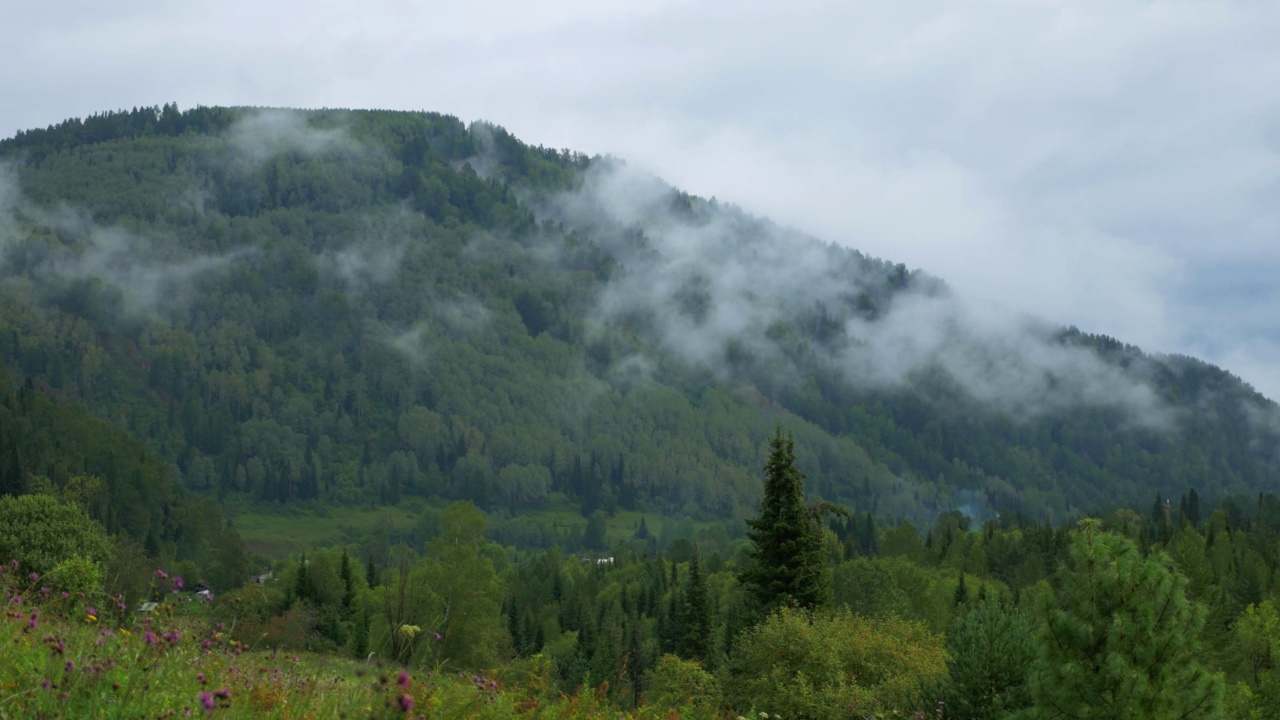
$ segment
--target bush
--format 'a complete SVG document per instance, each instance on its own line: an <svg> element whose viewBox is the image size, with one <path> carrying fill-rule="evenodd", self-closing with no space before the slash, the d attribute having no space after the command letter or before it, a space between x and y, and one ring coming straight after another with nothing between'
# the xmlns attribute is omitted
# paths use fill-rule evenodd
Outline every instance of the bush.
<svg viewBox="0 0 1280 720"><path fill-rule="evenodd" d="M807 612L785 608L744 634L730 660L728 694L736 709L757 708L788 717L822 718L847 718L852 713L893 712L922 704L921 689L939 681L946 671L942 637L929 632L922 624L892 617L879 619L863 618L843 608L834 612Z"/></svg>
<svg viewBox="0 0 1280 720"><path fill-rule="evenodd" d="M36 573L42 575L55 568L58 564L78 556L99 564L108 560L110 552L107 535L101 525L88 517L80 508L60 501L49 495L0 496L0 561L18 560L21 573Z"/></svg>
<svg viewBox="0 0 1280 720"><path fill-rule="evenodd" d="M649 675L650 688L647 699L648 704L659 709L679 709L682 717L714 717L722 700L719 682L697 662L686 660L674 655L668 654L662 657Z"/></svg>

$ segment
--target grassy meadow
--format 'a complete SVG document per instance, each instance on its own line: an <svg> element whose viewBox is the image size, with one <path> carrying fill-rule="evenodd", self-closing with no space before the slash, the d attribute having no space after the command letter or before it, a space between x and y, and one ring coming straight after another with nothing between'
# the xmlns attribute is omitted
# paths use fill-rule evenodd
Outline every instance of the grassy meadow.
<svg viewBox="0 0 1280 720"><path fill-rule="evenodd" d="M153 612L143 614L105 598L72 597L43 585L40 576L14 577L11 565L0 576L5 611L0 622L0 719L16 718L435 718L619 718L599 690L588 689L570 697L556 691L550 678L550 664L537 657L480 674L456 672L447 667L413 671L321 654L284 652L261 648L239 638L235 622L217 621L209 606L176 589L173 579L157 572L156 592L165 598ZM664 717L669 713L643 710L621 717Z"/></svg>

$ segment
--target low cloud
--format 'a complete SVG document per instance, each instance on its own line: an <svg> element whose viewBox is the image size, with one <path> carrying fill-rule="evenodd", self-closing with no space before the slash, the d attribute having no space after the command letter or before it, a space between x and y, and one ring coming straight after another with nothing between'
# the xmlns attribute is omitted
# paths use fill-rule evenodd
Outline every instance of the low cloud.
<svg viewBox="0 0 1280 720"><path fill-rule="evenodd" d="M252 111L232 125L225 135L236 157L253 165L261 164L283 152L296 153L305 156L318 156L333 153L338 154L354 152L360 149L360 145L352 139L344 128L319 128L311 124L306 113L285 109L265 109Z"/></svg>
<svg viewBox="0 0 1280 720"><path fill-rule="evenodd" d="M317 267L340 280L349 291L358 292L371 285L380 285L389 282L399 269L405 253L403 245L379 242L358 244L338 251L321 253L317 258Z"/></svg>
<svg viewBox="0 0 1280 720"><path fill-rule="evenodd" d="M736 352L800 380L804 369L796 363L797 352L812 352L819 366L834 369L852 386L873 390L905 388L941 376L982 405L1023 418L1081 405L1123 408L1137 424L1164 427L1171 417L1143 377L1101 360L1092 350L1061 343L1053 326L986 304L963 300L937 280L751 217L734 208L687 198L647 173L607 159L595 165L581 190L543 205L543 214L586 229L621 265L602 290L593 318L597 331L624 326L641 332L665 351L728 376ZM609 371L619 378L632 378L650 371L649 362L631 355Z"/></svg>
<svg viewBox="0 0 1280 720"><path fill-rule="evenodd" d="M434 316L452 332L456 334L473 334L483 331L487 326L491 317L491 312L479 299L465 295L460 295L451 299L438 301L431 303L431 310Z"/></svg>
<svg viewBox="0 0 1280 720"><path fill-rule="evenodd" d="M242 250L222 255L191 255L174 250L174 244L159 238L138 235L120 227L96 224L88 215L65 207L50 211L29 203L21 192L17 174L11 167L0 165L0 276L12 285L19 274L44 291L62 291L68 282L97 279L119 294L122 311L135 315L166 314L189 300L198 279L218 272L252 251Z"/></svg>

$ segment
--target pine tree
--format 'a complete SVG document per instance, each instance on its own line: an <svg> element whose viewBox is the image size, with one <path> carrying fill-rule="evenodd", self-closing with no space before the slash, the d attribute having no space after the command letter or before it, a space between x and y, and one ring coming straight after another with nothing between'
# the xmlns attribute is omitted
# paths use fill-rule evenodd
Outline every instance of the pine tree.
<svg viewBox="0 0 1280 720"><path fill-rule="evenodd" d="M969 594L966 583L965 574L961 572L955 593L954 592L953 603L954 607L961 608L968 602Z"/></svg>
<svg viewBox="0 0 1280 720"><path fill-rule="evenodd" d="M310 577L307 565L308 565L305 553L300 559L295 580L294 595L295 602L307 602L311 601L315 594L313 584Z"/></svg>
<svg viewBox="0 0 1280 720"><path fill-rule="evenodd" d="M1042 627L1039 658L1030 682L1035 718L1100 718L1185 719L1217 717L1221 712L1222 681L1200 666L1198 635L1205 618L1203 609L1186 599L1186 579L1173 570L1167 556L1158 552L1144 559L1131 539L1099 531L1097 520L1085 520L1073 539L1068 558L1059 571L1058 592L1046 591L1039 598L1046 621Z"/></svg>
<svg viewBox="0 0 1280 720"><path fill-rule="evenodd" d="M764 467L765 481L759 517L747 520L752 547L748 551L751 563L739 576L761 615L790 604L811 610L827 601L831 584L830 569L825 556L821 516L832 507L823 503L808 509L803 504L805 474L795 467L794 441L790 433L784 434L779 425L770 443L770 456Z"/></svg>
<svg viewBox="0 0 1280 720"><path fill-rule="evenodd" d="M712 626L708 593L705 576L702 571L698 546L695 543L689 565L689 571L682 599L682 607L679 616L680 627L677 632L676 645L676 653L685 659L701 661L704 667L710 667L712 643Z"/></svg>
<svg viewBox="0 0 1280 720"><path fill-rule="evenodd" d="M347 550L344 549L341 557L340 574L340 578L343 584L343 595L341 600L341 604L344 615L348 613L354 601L355 595L355 590L354 577L350 565L350 559Z"/></svg>
<svg viewBox="0 0 1280 720"><path fill-rule="evenodd" d="M1005 606L992 597L978 602L972 610L958 619L947 636L948 672L942 695L947 716L969 720L997 720L1028 706L1030 699L1026 683L1027 669L1035 658L1035 648L1027 615L1016 609Z"/></svg>

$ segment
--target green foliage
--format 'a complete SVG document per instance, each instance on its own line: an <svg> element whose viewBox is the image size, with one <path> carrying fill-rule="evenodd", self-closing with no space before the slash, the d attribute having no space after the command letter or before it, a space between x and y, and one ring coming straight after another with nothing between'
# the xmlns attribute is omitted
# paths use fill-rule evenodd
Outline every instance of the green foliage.
<svg viewBox="0 0 1280 720"><path fill-rule="evenodd" d="M1023 612L989 596L975 605L973 609L958 619L947 636L947 674L942 695L948 716L970 720L995 720L1003 718L1030 705L1030 695L1026 684L1028 670L1035 658L1035 645L1030 621Z"/></svg>
<svg viewBox="0 0 1280 720"><path fill-rule="evenodd" d="M1277 654L1280 650L1280 615L1273 601L1269 599L1257 605L1249 605L1236 619L1234 629L1235 643L1240 661L1255 688L1262 682L1264 674L1276 667Z"/></svg>
<svg viewBox="0 0 1280 720"><path fill-rule="evenodd" d="M74 555L61 561L41 579L54 590L68 593L68 596L81 599L94 600L102 596L104 581L103 562L81 555Z"/></svg>
<svg viewBox="0 0 1280 720"><path fill-rule="evenodd" d="M506 643L501 606L505 588L490 559L484 555L484 516L469 503L453 503L445 509L443 534L427 545L424 558L416 563L405 561L389 574L384 583L371 591L374 608L371 643L378 655L409 666L448 664L469 669L485 668L493 664Z"/></svg>
<svg viewBox="0 0 1280 720"><path fill-rule="evenodd" d="M699 662L708 667L712 664L713 637L712 636L713 624L707 585L698 548L695 543L692 555L688 563L688 573L681 598L682 604L679 615L679 625L675 644L677 654L682 658Z"/></svg>
<svg viewBox="0 0 1280 720"><path fill-rule="evenodd" d="M767 614L777 608L793 605L809 610L827 603L830 593L830 568L825 556L822 517L808 511L804 505L804 474L795 465L794 439L779 426L770 442L770 454L764 468L765 479L759 517L748 519L748 537L752 544L749 553L751 564L740 574L740 580L748 589L760 612Z"/></svg>
<svg viewBox="0 0 1280 720"><path fill-rule="evenodd" d="M251 569L243 541L235 529L226 529L216 534L206 573L209 582L215 589L224 591L239 587L249 576Z"/></svg>
<svg viewBox="0 0 1280 720"><path fill-rule="evenodd" d="M649 675L649 689L647 703L657 708L677 709L682 717L697 718L713 718L717 716L721 698L720 686L716 678L705 670L697 660L688 660L669 654L661 657Z"/></svg>
<svg viewBox="0 0 1280 720"><path fill-rule="evenodd" d="M942 638L929 632L922 624L894 618L874 619L859 617L843 609L832 612L807 612L784 608L742 636L728 665L731 679L725 688L734 708L754 707L787 717L822 719L862 715L932 705L922 700L921 690L941 680L946 670Z"/></svg>
<svg viewBox="0 0 1280 720"><path fill-rule="evenodd" d="M97 577L101 579L101 566L110 558L110 547L106 533L100 525L89 518L79 508L47 495L0 496L0 557L18 561L20 570L24 573L44 574L60 566L67 569L87 563L97 567ZM63 582L71 583L76 582L68 576Z"/></svg>
<svg viewBox="0 0 1280 720"><path fill-rule="evenodd" d="M676 704L699 713L790 708L793 716L917 710L917 681L944 688L939 631L949 627L951 712L987 717L1025 702L1015 682L1026 619L991 598L1036 587L1062 566L1036 620L1046 645L1034 680L1042 717L1070 692L1101 716L1157 717L1214 683L1192 660L1231 679L1230 712L1258 720L1280 715L1273 620L1280 552L1280 499L1251 492L1273 487L1277 436L1255 420L1275 409L1227 373L1186 358L1158 357L1071 328L1048 339L1132 376L1174 410L1158 432L1113 408L1067 407L1016 421L969 401L944 372L924 371L910 387L873 390L848 380L832 364L857 348L847 328L875 324L904 294L945 292L904 267L784 235L737 210L665 188L632 218L572 211L617 164L522 144L500 128L429 113L289 112L168 106L77 119L0 142L21 200L0 219L0 356L17 381L0 372L0 494L17 503L60 502L56 521L30 536L0 526L0 548L19 539L47 552L37 569L74 596L101 585L127 609L158 593L157 565L204 577L220 595L212 607L170 605L221 623L243 647L307 649L417 667L522 669L538 679L516 693L439 676L436 695L413 685L418 711L445 717L664 715ZM695 331L716 317L715 281L697 267L654 307L602 321L600 309L632 287L665 254L671 232L707 242L696 251L728 259L812 252L831 273L798 280L840 289L819 303L781 301L755 336L706 345L705 364L672 353L658 327L672 315ZM111 695L127 674L68 675L12 614L13 652L0 653L0 714L94 716L109 697L125 716L172 716L193 703L194 681L163 675L167 653L142 649L157 700ZM257 714L389 715L401 689L344 676L352 693L255 686ZM1070 517L1082 508L1107 512L1107 526L1136 544L1100 536L1089 553L1045 517ZM91 631L70 603L56 612L69 640L103 640L106 654L138 647ZM62 547L69 526L110 538L108 557ZM248 549L282 558L275 582L240 588L260 562ZM823 527L824 504L803 505L809 496L850 503L860 514ZM823 604L833 595L838 612L808 615L789 609L752 628L762 609ZM721 708L706 668L724 662L729 703ZM759 508L746 541L724 521ZM976 531L956 504L997 511ZM755 468L764 443L771 446L763 499ZM320 688L317 676L287 675L296 688ZM58 686L43 694L29 681L43 674Z"/></svg>
<svg viewBox="0 0 1280 720"><path fill-rule="evenodd" d="M912 388L872 390L841 375L834 360L858 343L847 328L878 321L903 294L944 294L939 284L906 267L786 234L733 208L660 186L657 201L635 217L565 210L617 167L616 161L525 145L500 128L432 113L341 111L298 112L167 106L93 115L0 140L0 159L12 164L24 207L5 228L0 305L0 357L28 389L0 404L0 493L20 494L40 474L59 487L86 469L105 484L88 513L109 529L152 544L161 555L197 561L222 526L209 507L195 509L176 487L261 503L394 503L406 497L470 500L486 510L522 511L567 500L584 514L646 508L674 516L739 517L758 501L757 450L783 412L804 458L811 494L883 516L921 521L953 509L958 488L980 506L1035 515L1141 501L1195 484L1205 499L1268 486L1275 474L1274 435L1249 420L1273 407L1223 371L1186 358L1151 357L1117 341L1068 329L1046 338L1126 372L1182 413L1170 432L1150 430L1115 408L1077 408L1015 422L967 400L945 373L929 369ZM616 322L600 322L600 306L663 256L665 235L719 228L698 252L753 257L776 251L820 257L830 273L795 281L833 289L824 301L784 303L754 340L771 344L766 354L742 336L705 348L715 371L670 352L644 310ZM693 272L659 307L696 329L716 311L706 272ZM73 442L52 442L38 431L43 419L71 411L39 406L45 394L80 403L136 442L76 420ZM939 537L938 561L972 573L982 558ZM1199 518L1201 494L1177 504L1181 516ZM91 262L93 252L128 262Z"/></svg>
<svg viewBox="0 0 1280 720"><path fill-rule="evenodd" d="M1046 591L1040 594L1040 609L1045 618L1040 641L1040 654L1031 678L1034 718L1212 718L1220 716L1223 682L1200 666L1198 633L1205 619L1204 609L1186 599L1186 579L1173 570L1168 557L1160 553L1144 559L1132 540L1098 530L1098 521L1086 520L1074 538L1067 562L1057 574L1057 592Z"/></svg>

